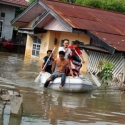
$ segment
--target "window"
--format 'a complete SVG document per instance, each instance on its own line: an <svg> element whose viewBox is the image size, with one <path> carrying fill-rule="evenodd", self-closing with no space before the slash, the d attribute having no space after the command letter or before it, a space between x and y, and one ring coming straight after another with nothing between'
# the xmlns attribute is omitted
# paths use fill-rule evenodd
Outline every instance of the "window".
<svg viewBox="0 0 125 125"><path fill-rule="evenodd" d="M0 20L0 38L2 38L2 34L3 26L3 21Z"/></svg>
<svg viewBox="0 0 125 125"><path fill-rule="evenodd" d="M32 55L38 57L39 57L41 44L41 39L39 37L35 36L34 35L32 39L33 39Z"/></svg>
<svg viewBox="0 0 125 125"><path fill-rule="evenodd" d="M2 12L1 15L1 17L5 17L5 13Z"/></svg>
<svg viewBox="0 0 125 125"><path fill-rule="evenodd" d="M62 48L64 41L64 40L61 40L60 45Z"/></svg>
<svg viewBox="0 0 125 125"><path fill-rule="evenodd" d="M90 41L90 45L100 47L102 47L102 45L101 45L97 42L91 38Z"/></svg>
<svg viewBox="0 0 125 125"><path fill-rule="evenodd" d="M79 41L79 46L84 46L84 42ZM74 42L75 41L72 41L72 46Z"/></svg>

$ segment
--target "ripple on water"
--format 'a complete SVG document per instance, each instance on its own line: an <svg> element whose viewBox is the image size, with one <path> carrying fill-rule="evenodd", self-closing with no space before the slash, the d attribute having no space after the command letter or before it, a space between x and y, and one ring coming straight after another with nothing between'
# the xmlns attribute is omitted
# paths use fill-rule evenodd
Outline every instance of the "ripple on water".
<svg viewBox="0 0 125 125"><path fill-rule="evenodd" d="M41 89L41 93L36 92L32 89L26 90L25 89L29 87L38 89L39 85L35 83L34 84L34 80L39 73L40 64L36 61L30 60L24 60L23 56L18 54L8 54L0 53L0 59L1 57L0 64L0 85L5 87L12 88L10 87L21 86L26 88L21 88L21 94L23 94L23 111L22 115L18 118L14 117L10 114L8 118L8 122L13 123L13 125L16 120L18 120L19 125L51 125L49 124L56 125L62 125L60 124L67 125L121 125L125 124L124 116L125 112L125 93L118 92L114 91L110 92L94 91L95 92L85 94L81 93L76 93L70 94L72 93L66 93L56 92L49 89L47 90ZM0 123L1 123L6 119L6 115L4 113L3 118L0 118Z"/></svg>

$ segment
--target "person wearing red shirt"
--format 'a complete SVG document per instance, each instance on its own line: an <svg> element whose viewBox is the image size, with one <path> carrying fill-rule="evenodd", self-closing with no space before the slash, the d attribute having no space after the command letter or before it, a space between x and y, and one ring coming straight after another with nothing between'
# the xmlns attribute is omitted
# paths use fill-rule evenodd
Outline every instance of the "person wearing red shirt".
<svg viewBox="0 0 125 125"><path fill-rule="evenodd" d="M68 49L69 47L72 51L72 54L69 56L73 57L72 56L76 57L74 56L79 57L77 55L77 54L78 53L82 60L82 64L83 63L85 63L84 58L83 58L81 50L80 51L79 46L80 42L77 40L75 40L73 44L74 45L69 46ZM79 59L79 62L81 62L81 61L78 57L77 59ZM75 52L76 49L77 52L77 53Z"/></svg>
<svg viewBox="0 0 125 125"><path fill-rule="evenodd" d="M75 76L79 76L79 75L80 71L79 73L81 67L82 67L81 61L83 63L85 63L84 58L83 58L81 50L79 48L79 43L81 43L77 40L75 40L73 44L74 45L72 45L67 48L70 48L72 52L69 56L69 60L71 64L71 67L73 71L73 73ZM67 67L66 70L66 75L70 75L69 69ZM80 55L81 59L79 57ZM78 52L78 56L77 54Z"/></svg>

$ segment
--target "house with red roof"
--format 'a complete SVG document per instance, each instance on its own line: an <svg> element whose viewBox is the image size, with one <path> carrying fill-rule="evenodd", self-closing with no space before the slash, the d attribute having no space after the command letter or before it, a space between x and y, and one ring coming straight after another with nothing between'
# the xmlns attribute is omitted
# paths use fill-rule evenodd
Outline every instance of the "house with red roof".
<svg viewBox="0 0 125 125"><path fill-rule="evenodd" d="M58 48L62 45L62 41L66 38L70 40L70 45L75 40L79 40L81 43L80 48L86 50L82 52L85 60L88 64L87 68L95 74L99 74L99 70L97 66L100 60L105 60L110 61L114 63L115 67L113 71L114 76L114 80L124 81L125 73L125 62L124 58L125 54L125 15L120 13L102 10L74 4L69 3L65 3L52 0L38 0L33 3L21 14L11 22L13 26L18 26L19 28L18 33L27 33L27 40L25 53L25 57L37 59L42 60L43 56L45 56L48 49L52 49L56 47L54 54L56 56L58 52ZM86 71L85 70L84 64L82 70L82 71Z"/></svg>
<svg viewBox="0 0 125 125"><path fill-rule="evenodd" d="M10 22L11 22L11 20L15 18L15 9L18 7L22 7L26 8L28 5L28 3L24 0L0 0L0 39L5 38L6 40L11 39L12 39L13 29L13 27Z"/></svg>

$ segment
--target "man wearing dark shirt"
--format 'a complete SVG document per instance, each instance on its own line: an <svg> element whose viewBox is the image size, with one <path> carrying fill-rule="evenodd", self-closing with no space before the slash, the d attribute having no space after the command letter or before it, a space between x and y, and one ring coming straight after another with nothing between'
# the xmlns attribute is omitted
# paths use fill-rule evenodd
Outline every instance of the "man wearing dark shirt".
<svg viewBox="0 0 125 125"><path fill-rule="evenodd" d="M42 68L42 71L48 72L48 73L52 73L52 61L54 60L53 56L52 56L52 50L49 50L47 51L47 56L44 57L43 59L42 67L41 68ZM44 66L46 64L45 68L43 69ZM51 58L48 60L49 57ZM49 61L47 62L47 60ZM47 62L47 65L46 62ZM51 56L51 57L50 56Z"/></svg>

